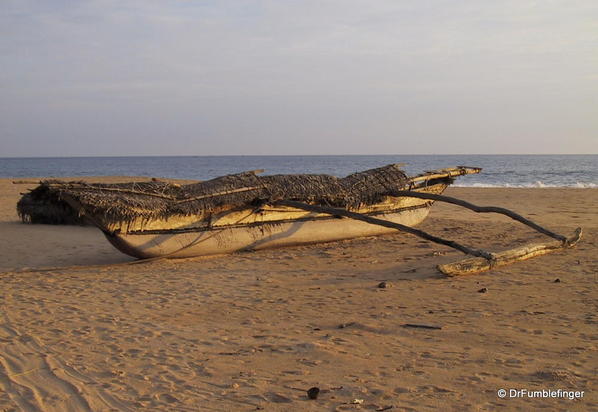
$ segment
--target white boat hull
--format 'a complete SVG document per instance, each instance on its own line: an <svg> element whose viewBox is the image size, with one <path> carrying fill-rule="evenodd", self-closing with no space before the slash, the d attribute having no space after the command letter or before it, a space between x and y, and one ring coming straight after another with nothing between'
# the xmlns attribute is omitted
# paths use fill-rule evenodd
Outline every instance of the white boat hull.
<svg viewBox="0 0 598 412"><path fill-rule="evenodd" d="M199 231L190 231L175 233L149 233L105 234L109 241L122 252L137 258L168 257L188 257L226 254L246 250L253 250L334 241L396 232L396 230L346 218L330 217L316 217L312 218L307 217L300 220L277 222L266 222L255 225L243 225ZM390 213L375 214L374 217L409 226L417 225L425 219L429 212L431 204L422 204L417 207L413 207Z"/></svg>

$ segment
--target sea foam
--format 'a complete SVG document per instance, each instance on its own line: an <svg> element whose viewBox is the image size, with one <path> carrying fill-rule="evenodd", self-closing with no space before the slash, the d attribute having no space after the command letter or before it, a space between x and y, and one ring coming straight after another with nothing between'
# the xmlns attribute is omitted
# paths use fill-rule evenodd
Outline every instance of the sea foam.
<svg viewBox="0 0 598 412"><path fill-rule="evenodd" d="M453 184L454 187L488 188L576 188L581 189L594 188L598 188L598 184L589 182L578 182L567 184L547 184L540 181L536 181L534 182L517 184L507 183L471 183L461 182Z"/></svg>

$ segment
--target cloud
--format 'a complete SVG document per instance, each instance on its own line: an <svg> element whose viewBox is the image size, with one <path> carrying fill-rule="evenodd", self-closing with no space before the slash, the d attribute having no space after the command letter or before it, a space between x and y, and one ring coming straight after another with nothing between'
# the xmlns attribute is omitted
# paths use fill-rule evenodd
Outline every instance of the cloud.
<svg viewBox="0 0 598 412"><path fill-rule="evenodd" d="M568 151L565 138L576 138L584 150L596 152L597 121L587 108L597 102L598 32L594 23L598 17L593 1L437 1L422 2L346 0L314 1L216 1L116 0L54 1L7 0L0 12L0 56L2 60L0 108L1 153L6 155L81 154L129 154L328 153L455 152L455 147L472 152L505 151L505 141L525 150ZM119 142L118 148L96 142Z"/></svg>

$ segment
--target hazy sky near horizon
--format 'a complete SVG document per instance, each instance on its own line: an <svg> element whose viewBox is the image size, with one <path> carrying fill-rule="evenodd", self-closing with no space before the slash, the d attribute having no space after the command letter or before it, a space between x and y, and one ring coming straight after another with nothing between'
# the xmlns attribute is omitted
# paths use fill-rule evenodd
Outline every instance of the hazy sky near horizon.
<svg viewBox="0 0 598 412"><path fill-rule="evenodd" d="M368 0L179 0L1 0L0 5L0 156L311 154L598 153L598 3L594 0L506 0L496 1L434 0L430 1Z"/></svg>

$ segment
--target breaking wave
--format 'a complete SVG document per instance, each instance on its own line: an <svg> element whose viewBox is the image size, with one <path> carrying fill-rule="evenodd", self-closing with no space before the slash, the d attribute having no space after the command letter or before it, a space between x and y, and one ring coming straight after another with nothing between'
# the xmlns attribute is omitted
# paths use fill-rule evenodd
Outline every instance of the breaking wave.
<svg viewBox="0 0 598 412"><path fill-rule="evenodd" d="M488 183L480 182L474 183L458 182L452 185L456 187L490 188L577 188L581 189L594 188L598 188L598 184L589 182L581 182L557 184L548 184L541 181L536 181L532 183L523 183L519 184L507 183Z"/></svg>

